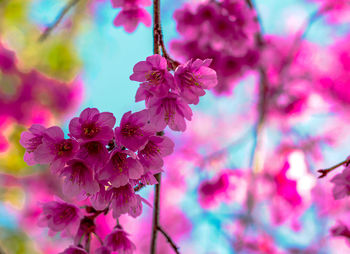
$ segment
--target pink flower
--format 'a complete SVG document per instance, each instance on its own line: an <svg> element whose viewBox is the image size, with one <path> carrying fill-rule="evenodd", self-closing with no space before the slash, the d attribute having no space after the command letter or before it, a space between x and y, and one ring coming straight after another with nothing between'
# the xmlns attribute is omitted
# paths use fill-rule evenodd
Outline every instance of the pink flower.
<svg viewBox="0 0 350 254"><path fill-rule="evenodd" d="M96 141L92 141L90 142L86 142L82 144L80 144L80 149L77 155L77 157L83 160L89 165L96 171L104 167L108 160L109 156L106 146L100 142Z"/></svg>
<svg viewBox="0 0 350 254"><path fill-rule="evenodd" d="M85 251L86 250L80 247L76 246L71 245L73 246L71 246L63 251L64 252L58 253L61 254L89 254Z"/></svg>
<svg viewBox="0 0 350 254"><path fill-rule="evenodd" d="M92 169L87 165L90 165L81 160L75 159L68 161L67 166L62 170L61 175L65 177L63 184L63 191L65 195L70 196L74 196L82 194L87 194L89 195L97 193L99 190L99 185L94 177L94 173Z"/></svg>
<svg viewBox="0 0 350 254"><path fill-rule="evenodd" d="M122 118L120 123L120 127L115 127L115 132L116 142L127 148L131 150L136 151L147 142L148 137L154 134L155 132L154 128L149 123L150 118L148 110L143 110L132 114L131 111L124 114Z"/></svg>
<svg viewBox="0 0 350 254"><path fill-rule="evenodd" d="M96 254L111 254L111 253L110 249L105 246L102 246L96 250L95 253Z"/></svg>
<svg viewBox="0 0 350 254"><path fill-rule="evenodd" d="M338 225L331 228L331 232L332 236L338 237L336 236L342 236L347 238L350 239L350 231L348 227L344 223L340 222L338 222Z"/></svg>
<svg viewBox="0 0 350 254"><path fill-rule="evenodd" d="M105 167L99 172L99 179L109 181L113 187L119 187L125 185L129 183L129 179L139 179L144 172L143 168L140 162L136 159L136 155L133 152L125 150L121 150L116 148L112 153L109 161Z"/></svg>
<svg viewBox="0 0 350 254"><path fill-rule="evenodd" d="M152 98L154 95L148 90L148 86L147 83L141 83L136 93L135 98L135 102L137 102L145 100L145 105L148 106L148 103L151 97Z"/></svg>
<svg viewBox="0 0 350 254"><path fill-rule="evenodd" d="M176 94L170 92L166 97L159 98L153 97L155 98L150 99L149 105L151 120L152 118L152 123L157 130L160 131L164 129L168 125L172 130L177 131L185 131L186 127L185 118L190 121L192 117L192 111L190 107L183 101L181 97Z"/></svg>
<svg viewBox="0 0 350 254"><path fill-rule="evenodd" d="M162 158L172 153L174 148L174 144L173 141L166 137L162 136L153 136L149 138L147 143L139 150L138 154L140 161L146 170L154 170L162 168L163 164L163 160Z"/></svg>
<svg viewBox="0 0 350 254"><path fill-rule="evenodd" d="M39 223L38 221L39 226L47 226L51 230L55 232L63 231L64 230L68 231L71 235L76 233L79 226L80 220L82 216L81 216L79 208L73 205L64 202L52 201L43 205L43 210L39 218Z"/></svg>
<svg viewBox="0 0 350 254"><path fill-rule="evenodd" d="M349 195L350 195L350 168L348 167L349 168L345 168L342 173L338 174L334 177L332 178L331 183L332 181L335 185L333 188L333 195L336 200L341 199Z"/></svg>
<svg viewBox="0 0 350 254"><path fill-rule="evenodd" d="M111 207L113 211L113 217L115 218L119 218L119 216L123 214L128 213L130 216L135 217L139 216L142 212L142 205L141 201L143 200L139 195L134 193L134 190L130 184L117 188L111 188L111 190L110 190L113 194L112 198Z"/></svg>
<svg viewBox="0 0 350 254"><path fill-rule="evenodd" d="M203 181L200 185L198 190L199 194L199 201L201 205L205 208L208 208L214 205L218 202L220 195L224 195L227 193L230 186L229 179L229 175L227 174L222 174L221 176L216 179L215 179L208 181Z"/></svg>
<svg viewBox="0 0 350 254"><path fill-rule="evenodd" d="M109 247L112 251L116 251L119 254L132 254L136 249L136 248L135 244L130 241L126 232L119 228L118 228L114 230L111 233L105 237L105 245Z"/></svg>
<svg viewBox="0 0 350 254"><path fill-rule="evenodd" d="M140 22L141 22L147 27L151 26L151 18L150 14L144 9L136 6L134 8L128 9L122 9L119 13L114 20L114 25L118 27L119 26L123 26L126 32L131 33L135 30Z"/></svg>
<svg viewBox="0 0 350 254"><path fill-rule="evenodd" d="M93 207L97 210L102 210L106 208L110 202L113 196L114 192L113 191L112 192L113 188L109 187L104 186L106 185L100 184L100 191L90 197L90 200Z"/></svg>
<svg viewBox="0 0 350 254"><path fill-rule="evenodd" d="M167 62L165 58L157 54L145 58L147 60L139 62L135 65L133 69L134 73L130 77L131 80L136 81L143 82L144 86L143 87L152 93L158 96L162 96L167 94L170 89L176 89L174 82L174 78L172 74L167 70Z"/></svg>
<svg viewBox="0 0 350 254"><path fill-rule="evenodd" d="M148 6L152 4L151 0L112 0L112 4L113 8L117 8L121 7L124 8L128 8L136 6Z"/></svg>
<svg viewBox="0 0 350 254"><path fill-rule="evenodd" d="M75 138L80 141L100 141L106 143L113 138L113 128L115 124L116 120L112 113L104 112L100 113L98 109L94 108L87 108L81 112L80 116L72 119L69 125L70 136Z"/></svg>
<svg viewBox="0 0 350 254"><path fill-rule="evenodd" d="M160 173L161 171L157 172L148 172L141 176L139 180L139 182L145 185L153 185L158 183L158 182L154 176L153 174L156 173Z"/></svg>
<svg viewBox="0 0 350 254"><path fill-rule="evenodd" d="M34 153L33 153L42 142L43 134L46 129L46 128L41 125L37 124L33 124L29 129L28 131L22 132L21 136L20 143L26 150L24 157L24 161L28 163L27 164L31 166L36 164L36 162L34 159Z"/></svg>
<svg viewBox="0 0 350 254"><path fill-rule="evenodd" d="M64 134L61 128L55 126L49 128L44 132L42 140L42 144L40 144L34 152L34 160L38 163L42 164L46 164L50 163L51 170L56 173L63 168L66 162L74 157L77 152L79 148L78 142L72 139L64 139Z"/></svg>
<svg viewBox="0 0 350 254"><path fill-rule="evenodd" d="M208 67L212 60L207 59L203 61L199 59L195 60L195 61L191 60L187 62L183 65L178 66L175 72L175 80L177 85L181 91L180 95L184 98L187 103L192 104L198 104L199 100L199 96L205 95L204 89L209 89L215 87L217 84L217 79L216 72L212 69Z"/></svg>

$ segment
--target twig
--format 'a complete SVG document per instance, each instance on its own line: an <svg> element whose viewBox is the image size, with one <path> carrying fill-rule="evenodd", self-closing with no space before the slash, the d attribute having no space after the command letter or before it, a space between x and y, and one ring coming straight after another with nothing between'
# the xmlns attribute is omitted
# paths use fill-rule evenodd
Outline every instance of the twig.
<svg viewBox="0 0 350 254"><path fill-rule="evenodd" d="M80 1L78 0L70 0L62 9L56 18L54 22L54 23L47 27L43 33L41 35L38 40L39 42L43 42L51 33L58 25L71 8L72 8Z"/></svg>
<svg viewBox="0 0 350 254"><path fill-rule="evenodd" d="M153 209L152 234L150 252L151 254L155 254L156 252L156 244L159 221L159 213L160 195L161 177L161 173L159 173L155 175L157 182L159 183L155 185L154 204ZM160 52L160 40L161 32L160 9L160 0L153 0L153 48L154 54L159 54Z"/></svg>
<svg viewBox="0 0 350 254"><path fill-rule="evenodd" d="M344 165L348 166L350 162L350 159L346 159L346 160L339 163L327 169L321 169L316 172L318 172L322 174L317 178L322 178L326 176L327 176L328 173L339 167L341 167L339 166L346 164Z"/></svg>
<svg viewBox="0 0 350 254"><path fill-rule="evenodd" d="M155 175L155 177L158 182L155 186L154 205L153 212L152 234L151 245L151 254L156 254L156 245L157 235L159 224L159 213L160 195L160 191L161 177L161 173L159 173Z"/></svg>
<svg viewBox="0 0 350 254"><path fill-rule="evenodd" d="M164 236L170 244L173 249L174 250L176 254L180 254L179 249L169 235L164 231L162 227L158 226L157 228Z"/></svg>

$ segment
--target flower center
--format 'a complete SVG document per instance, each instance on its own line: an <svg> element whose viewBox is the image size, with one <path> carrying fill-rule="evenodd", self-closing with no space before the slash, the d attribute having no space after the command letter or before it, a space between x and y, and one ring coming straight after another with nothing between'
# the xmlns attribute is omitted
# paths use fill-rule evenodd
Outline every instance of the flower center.
<svg viewBox="0 0 350 254"><path fill-rule="evenodd" d="M88 124L84 126L83 127L83 135L88 138L92 138L93 137L99 132L100 128L98 127L93 123L89 124Z"/></svg>
<svg viewBox="0 0 350 254"><path fill-rule="evenodd" d="M163 80L163 73L161 71L157 70L156 71L152 71L147 74L146 73L146 78L150 85L159 85Z"/></svg>
<svg viewBox="0 0 350 254"><path fill-rule="evenodd" d="M64 155L66 153L70 152L73 148L73 146L71 140L69 139L70 140L65 140L61 142L62 143L56 145L57 154L60 156Z"/></svg>
<svg viewBox="0 0 350 254"><path fill-rule="evenodd" d="M199 76L198 78L195 74L194 74L190 72L185 72L187 73L184 73L182 77L183 79L184 84L187 86L194 86L201 87L200 83L198 81Z"/></svg>
<svg viewBox="0 0 350 254"><path fill-rule="evenodd" d="M126 154L117 152L112 158L112 162L116 170L117 168L121 174L121 172L122 172L125 167L127 156Z"/></svg>
<svg viewBox="0 0 350 254"><path fill-rule="evenodd" d="M154 142L150 141L149 141L143 150L139 152L145 157L150 157L155 155L160 154L160 150L159 148Z"/></svg>
<svg viewBox="0 0 350 254"><path fill-rule="evenodd" d="M90 142L85 145L86 149L87 149L89 154L98 154L101 148L101 144L99 142L93 141L94 142Z"/></svg>
<svg viewBox="0 0 350 254"><path fill-rule="evenodd" d="M41 143L42 145L42 136L38 136L31 138L28 143L28 146L27 151L29 152L33 152Z"/></svg>
<svg viewBox="0 0 350 254"><path fill-rule="evenodd" d="M128 137L132 136L137 135L139 128L138 126L132 126L129 124L125 124L122 129L121 132L122 135L125 136L130 136ZM142 134L141 135L142 137Z"/></svg>
<svg viewBox="0 0 350 254"><path fill-rule="evenodd" d="M67 206L63 208L62 208L61 212L59 214L59 219L61 220L65 220L67 222L71 221L75 216L75 209L73 207Z"/></svg>

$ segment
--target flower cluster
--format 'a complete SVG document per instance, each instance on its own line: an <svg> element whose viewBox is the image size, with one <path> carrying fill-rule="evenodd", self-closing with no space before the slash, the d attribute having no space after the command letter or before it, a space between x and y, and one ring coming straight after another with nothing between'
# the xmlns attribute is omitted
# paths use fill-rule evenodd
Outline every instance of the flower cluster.
<svg viewBox="0 0 350 254"><path fill-rule="evenodd" d="M151 15L143 7L151 5L151 0L111 0L113 8L122 8L114 20L114 25L118 27L119 26L123 26L126 32L131 33L135 30L141 21L147 27L151 26Z"/></svg>
<svg viewBox="0 0 350 254"><path fill-rule="evenodd" d="M50 78L41 73L36 70L22 71L18 63L15 53L7 48L7 46L0 42L0 125L2 125L2 129L0 132L0 151L7 150L9 144L6 135L3 134L7 124L15 122L21 124L29 125L35 122L43 123L48 122L56 116L61 117L74 109L78 103L81 91L81 85L78 81L67 84Z"/></svg>
<svg viewBox="0 0 350 254"><path fill-rule="evenodd" d="M173 41L171 45L172 50L178 58L185 60L193 58L203 57L213 59L213 67L218 73L219 82L215 89L216 93L230 93L234 81L241 77L249 70L254 69L257 65L259 58L259 50L255 43L254 36L258 30L258 26L256 22L256 15L254 11L249 8L244 0L224 0L219 2L215 1L205 1L195 6L190 5L186 5L174 13L174 17L177 22L177 30L182 35L182 39Z"/></svg>
<svg viewBox="0 0 350 254"><path fill-rule="evenodd" d="M216 72L209 67L211 60L207 59L203 61L199 59L195 60L190 60L184 64L178 66L172 75L168 70L167 60L163 57L159 55L153 55L135 65L134 72L130 77L131 80L142 82L138 90L135 98L136 102L145 100L145 104L149 111L152 124L157 131L163 130L166 126L175 131L185 131L186 127L185 119L191 120L192 112L188 104L198 104L200 96L206 95L204 89L209 89L214 88L217 84L217 79Z"/></svg>
<svg viewBox="0 0 350 254"><path fill-rule="evenodd" d="M208 67L211 61L207 59L203 61L198 59L178 66L173 74L169 72L166 59L159 55L153 55L135 65L133 73L129 79L142 82L136 96L136 101L145 100L147 109L133 113L129 111L122 116L119 126L115 127L116 119L112 113L102 112L95 108L87 108L81 112L80 116L72 119L69 124L69 133L67 139L59 126L47 128L41 125L35 124L21 135L20 143L26 150L24 159L29 165L42 164L49 164L52 173L60 178L63 194L67 197L73 198L86 204L84 212L74 205L60 200L43 204L43 211L39 221L42 226L47 226L52 233L62 232L75 238L74 246L69 247L64 253L86 253L81 247L83 239L89 239L91 234L96 234L94 219L101 214L106 214L111 211L114 218L118 219L122 214L127 214L133 217L139 216L142 211L142 202L148 202L135 192L140 186L157 184L157 179L153 176L162 171L163 163L163 157L172 154L175 145L172 140L165 136L163 131L167 125L174 131L184 131L187 127L184 119L191 120L192 112L188 104L198 104L200 96L205 94L205 90L213 87L217 84L215 71ZM119 224L117 224L118 229L109 234L99 252L106 253L113 251L120 253L132 253L135 248Z"/></svg>

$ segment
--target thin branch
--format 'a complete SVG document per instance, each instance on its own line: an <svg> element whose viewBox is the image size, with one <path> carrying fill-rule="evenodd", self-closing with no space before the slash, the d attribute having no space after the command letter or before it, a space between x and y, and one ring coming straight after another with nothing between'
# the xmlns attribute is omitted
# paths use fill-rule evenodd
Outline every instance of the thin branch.
<svg viewBox="0 0 350 254"><path fill-rule="evenodd" d="M43 33L41 35L38 40L40 41L38 42L43 42L51 33L58 25L64 17L69 11L72 8L81 0L70 0L62 9L56 18L54 22L54 23L47 27Z"/></svg>
<svg viewBox="0 0 350 254"><path fill-rule="evenodd" d="M154 203L153 210L152 233L150 252L152 254L156 254L156 246L157 234L158 230L157 229L159 225L159 215L160 197L161 175L161 173L157 173L155 177L158 183L155 186ZM153 0L153 48L154 54L159 54L160 52L161 29L160 12L160 0Z"/></svg>
<svg viewBox="0 0 350 254"><path fill-rule="evenodd" d="M161 173L159 173L155 175L155 177L158 182L155 186L154 205L153 212L152 234L151 245L151 254L156 254L156 245L157 235L159 224L159 215L160 195L160 191L161 177Z"/></svg>
<svg viewBox="0 0 350 254"><path fill-rule="evenodd" d="M162 227L158 226L157 228L164 236L170 244L173 249L174 250L176 254L180 254L179 249L180 248L176 246L176 245L170 236L166 233Z"/></svg>
<svg viewBox="0 0 350 254"><path fill-rule="evenodd" d="M317 178L322 178L326 176L327 176L328 173L341 166L345 164L347 166L349 165L350 161L350 159L346 159L346 160L339 163L327 169L321 169L316 172L318 172L322 174Z"/></svg>

